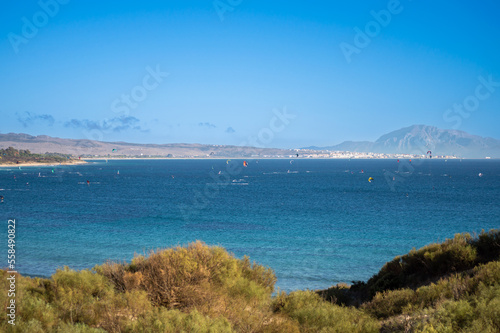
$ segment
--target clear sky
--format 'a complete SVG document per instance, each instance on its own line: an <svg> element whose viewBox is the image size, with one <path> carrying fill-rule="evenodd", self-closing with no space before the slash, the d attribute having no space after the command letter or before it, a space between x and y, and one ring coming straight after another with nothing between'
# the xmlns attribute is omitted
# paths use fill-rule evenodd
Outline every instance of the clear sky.
<svg viewBox="0 0 500 333"><path fill-rule="evenodd" d="M373 140L390 131L415 124L459 129L474 134L500 139L500 3L494 0L474 1L301 1L225 0L99 1L55 0L27 1L5 0L0 15L0 133L21 132L36 135L148 143L177 143L244 144L254 140L259 146L280 147L326 146L349 140Z"/></svg>

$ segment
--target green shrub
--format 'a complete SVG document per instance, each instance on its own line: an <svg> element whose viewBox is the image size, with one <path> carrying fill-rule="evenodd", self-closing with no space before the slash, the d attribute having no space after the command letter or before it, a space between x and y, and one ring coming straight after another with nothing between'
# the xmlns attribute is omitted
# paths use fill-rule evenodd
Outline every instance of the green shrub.
<svg viewBox="0 0 500 333"><path fill-rule="evenodd" d="M201 333L206 332L217 333L232 332L231 325L225 318L218 318L212 319L199 313L198 311L194 310L188 314L177 310L168 310L165 308L160 307L148 312L145 316L139 318L135 321L129 322L127 327L124 330L124 332L156 332L160 333L167 332L197 332Z"/></svg>
<svg viewBox="0 0 500 333"><path fill-rule="evenodd" d="M272 296L276 279L271 269L250 262L248 258L238 259L219 247L210 247L198 242L181 247L153 252L147 257L137 255L130 264L107 263L90 270L76 271L65 268L56 272L51 279L29 278L18 275L16 279L17 326L8 325L5 316L0 316L0 332L7 332L256 332L263 333L292 332L377 332L380 328L385 332L500 332L500 261L487 261L485 251L495 251L498 232L489 231L474 239L467 235L458 235L442 244L433 244L395 259L385 265L380 272L366 283L357 283L353 286L337 285L324 292L300 291ZM331 303L360 303L372 292L373 298L356 309ZM0 288L8 289L7 272L0 269ZM6 293L0 293L0 305L6 307L9 300ZM328 298L329 302L323 300L318 294ZM380 322L371 316L381 318Z"/></svg>
<svg viewBox="0 0 500 333"><path fill-rule="evenodd" d="M486 264L479 265L473 269L473 282L476 287L480 283L487 285L492 285L500 283L500 261L493 261L495 262L490 262Z"/></svg>
<svg viewBox="0 0 500 333"><path fill-rule="evenodd" d="M418 250L412 249L408 254L396 257L391 261L385 264L380 271L369 280L364 288L371 299L378 292L380 292L408 287L413 288L439 278L444 275L459 272L473 268L477 261L477 250L474 246L471 234L463 233L465 234L456 234L453 239L448 239L444 242L439 244L430 244Z"/></svg>
<svg viewBox="0 0 500 333"><path fill-rule="evenodd" d="M363 304L362 309L375 316L379 318L385 318L396 315L402 313L404 308L410 304L414 304L415 300L415 292L410 289L400 289L398 290L390 291L386 291L381 293L377 293L370 302Z"/></svg>
<svg viewBox="0 0 500 333"><path fill-rule="evenodd" d="M287 295L283 293L277 296L274 302L274 310L279 313L285 314L299 323L303 332L379 332L379 323L373 318L359 310L352 308L343 307L329 303L323 300L315 292L309 291L297 291Z"/></svg>
<svg viewBox="0 0 500 333"><path fill-rule="evenodd" d="M413 323L414 332L500 332L500 280L493 285L488 286L480 282L474 295L464 295L458 300L452 300L450 299L442 301L433 306L423 310L416 311L411 314Z"/></svg>
<svg viewBox="0 0 500 333"><path fill-rule="evenodd" d="M66 267L62 270L58 270L52 277L54 284L54 292L56 296L55 304L58 308L61 314L62 319L72 324L81 322L91 326L96 325L104 320L109 310L106 306L106 300L113 297L113 287L105 277L87 270L77 272Z"/></svg>
<svg viewBox="0 0 500 333"><path fill-rule="evenodd" d="M100 328L96 328L90 327L84 324L78 323L76 324L62 323L58 328L53 331L55 333L102 333L106 332L106 331Z"/></svg>
<svg viewBox="0 0 500 333"><path fill-rule="evenodd" d="M213 303L215 298L230 291L234 293L243 285L252 288L245 291L245 297L250 297L250 293L261 298L265 296L269 297L273 290L276 279L272 270L255 264L251 265L248 259L240 260L236 259L220 247L209 247L200 242L188 244L188 247L180 247L153 252L147 257L136 257L131 265L111 263L95 267L95 271L111 280L119 291L135 289L146 290L153 304L172 308L187 309Z"/></svg>
<svg viewBox="0 0 500 333"><path fill-rule="evenodd" d="M48 303L37 295L31 295L27 292L18 302L19 307L17 317L18 321L23 322L27 322L35 320L38 325L45 331L50 330L54 327L56 327L59 321L57 310L54 306Z"/></svg>
<svg viewBox="0 0 500 333"><path fill-rule="evenodd" d="M455 274L441 279L436 283L432 283L418 288L414 291L409 288L379 292L369 301L363 304L362 309L379 318L385 318L406 313L411 313L423 309L436 306L445 301L457 301L463 299L473 298L478 288L491 285L500 284L500 262L490 262L490 263L476 267L470 272L464 272L459 274Z"/></svg>
<svg viewBox="0 0 500 333"><path fill-rule="evenodd" d="M491 230L488 232L482 231L477 238L477 239L472 242L473 246L475 246L482 262L484 262L496 260L500 260L500 230Z"/></svg>
<svg viewBox="0 0 500 333"><path fill-rule="evenodd" d="M317 292L323 299L329 302L339 305L347 305L345 306L355 305L359 306L363 297L357 292L356 287L352 287L344 283L340 283L325 290L321 290Z"/></svg>

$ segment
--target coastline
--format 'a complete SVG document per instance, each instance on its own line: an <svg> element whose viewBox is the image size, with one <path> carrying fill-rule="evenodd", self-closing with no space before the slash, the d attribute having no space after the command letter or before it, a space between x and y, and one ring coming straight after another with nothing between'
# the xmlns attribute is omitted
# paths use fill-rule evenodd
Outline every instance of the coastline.
<svg viewBox="0 0 500 333"><path fill-rule="evenodd" d="M240 160L291 160L289 159L296 160L389 160L406 159L425 160L429 158L415 157L293 157L295 156L287 157L232 157L228 156L226 157L115 157L99 157L85 158L85 161L119 160L225 160L229 159ZM446 157L437 157L433 160L458 159L472 159L470 158ZM481 160L485 158L471 158Z"/></svg>
<svg viewBox="0 0 500 333"><path fill-rule="evenodd" d="M16 164L0 164L0 168L7 168L26 167L31 167L48 166L69 165L74 165L85 164L89 163L83 160L79 160L77 161L66 162L58 163L52 163L32 162L27 162Z"/></svg>

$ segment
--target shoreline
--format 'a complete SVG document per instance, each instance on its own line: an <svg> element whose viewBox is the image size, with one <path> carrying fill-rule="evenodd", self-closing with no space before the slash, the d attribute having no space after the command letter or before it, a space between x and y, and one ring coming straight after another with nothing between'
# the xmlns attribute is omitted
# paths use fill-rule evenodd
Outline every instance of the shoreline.
<svg viewBox="0 0 500 333"><path fill-rule="evenodd" d="M115 158L95 157L68 162L56 163L30 162L15 164L0 164L0 169L7 168L30 167L57 166L82 165L100 161L141 160L394 160L401 159L405 160L410 158L404 157L397 158L395 157L379 158L353 157L349 158L345 157L336 157L332 158L322 157L245 157L119 157ZM445 160L449 159L456 160L499 160L497 159L473 158L461 158L454 157L450 158L433 158L433 160ZM427 160L427 158L417 158L413 157L414 160Z"/></svg>
<svg viewBox="0 0 500 333"><path fill-rule="evenodd" d="M119 157L115 158L113 157L109 158L103 157L95 157L91 158L86 158L81 160L90 161L115 160L225 160L229 159L240 160L291 160L360 160L392 160L403 159L428 160L428 158L408 157L396 157L378 158L374 157L370 158L364 157L335 157L331 158L325 157ZM485 158L467 158L450 157L446 158L433 158L433 160L459 159L476 160L485 160Z"/></svg>
<svg viewBox="0 0 500 333"><path fill-rule="evenodd" d="M83 160L79 160L77 161L67 162L57 163L53 163L31 162L27 162L16 164L0 164L0 168L9 168L26 167L30 167L49 166L70 165L74 165L85 164L89 163Z"/></svg>

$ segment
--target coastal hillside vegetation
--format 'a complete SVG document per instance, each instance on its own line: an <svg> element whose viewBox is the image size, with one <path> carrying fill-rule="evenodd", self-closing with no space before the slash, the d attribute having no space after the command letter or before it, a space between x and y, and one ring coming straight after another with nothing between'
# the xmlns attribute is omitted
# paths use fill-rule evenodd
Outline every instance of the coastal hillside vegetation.
<svg viewBox="0 0 500 333"><path fill-rule="evenodd" d="M72 156L68 154L53 153L37 154L32 153L28 150L18 150L11 147L6 148L8 149L0 149L0 164L8 164L31 163L58 163L67 162Z"/></svg>
<svg viewBox="0 0 500 333"><path fill-rule="evenodd" d="M346 306L354 306L375 317L381 322L381 332L500 332L500 230L491 230L474 237L466 233L460 234L439 244L430 244L418 250L414 249L405 255L396 257L384 265L381 270L366 282L355 282L352 286L340 285L318 292L324 299L336 304Z"/></svg>
<svg viewBox="0 0 500 333"><path fill-rule="evenodd" d="M129 263L108 262L88 270L75 271L67 267L60 269L49 279L16 276L16 326L9 324L7 316L0 316L0 331L5 332L439 332L500 332L500 230L493 230L474 237L468 234L460 234L442 243L429 245L388 262L379 272L366 282L357 282L352 285L338 285L323 291L296 291L288 293L275 290L276 277L271 269L252 262L246 257L238 259L220 247L208 246L198 241L185 246L154 251L145 256L137 256ZM0 284L4 291L10 289L7 270L0 270ZM0 303L6 312L9 299L6 291L0 294Z"/></svg>

